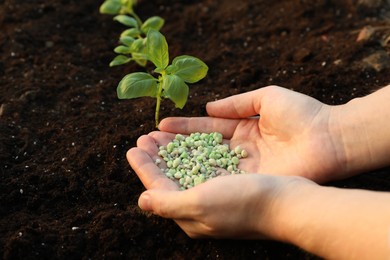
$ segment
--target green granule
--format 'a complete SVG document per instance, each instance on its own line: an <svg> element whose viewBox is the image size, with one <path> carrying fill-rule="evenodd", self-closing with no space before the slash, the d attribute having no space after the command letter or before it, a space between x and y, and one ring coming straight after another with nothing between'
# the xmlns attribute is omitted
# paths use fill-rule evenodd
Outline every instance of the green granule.
<svg viewBox="0 0 390 260"><path fill-rule="evenodd" d="M165 146L160 146L158 155L166 162L166 168L161 168L168 178L175 180L180 184L181 189L187 189L195 186L215 177L230 174L239 174L246 173L238 168L239 162L241 158L246 158L249 154L239 146L230 151L228 144L223 144L223 138L222 133L214 132L212 133L193 133L186 137L180 134L176 135L174 140ZM161 160L157 159L155 164L160 164Z"/></svg>

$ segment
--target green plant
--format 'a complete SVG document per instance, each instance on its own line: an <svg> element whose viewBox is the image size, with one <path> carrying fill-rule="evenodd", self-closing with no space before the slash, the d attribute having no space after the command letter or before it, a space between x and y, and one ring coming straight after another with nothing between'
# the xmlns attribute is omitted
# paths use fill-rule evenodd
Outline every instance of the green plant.
<svg viewBox="0 0 390 260"><path fill-rule="evenodd" d="M117 88L118 99L129 99L141 97L153 97L157 99L155 117L156 127L158 126L160 105L163 98L171 99L177 108L183 108L187 101L189 90L187 83L194 83L200 80L206 76L208 69L207 65L197 58L186 55L176 57L169 66L169 58L168 45L165 38L159 31L165 23L161 17L155 16L148 18L144 23L134 11L134 6L137 0L105 0L100 7L100 12L104 14L116 15L113 19L130 28L122 32L119 40L121 44L113 50L118 54L111 62L109 66L115 66L134 61L144 67L149 59L155 66L154 72L160 75L157 78L148 73L142 72L137 72L126 75L120 82Z"/></svg>
<svg viewBox="0 0 390 260"><path fill-rule="evenodd" d="M157 78L148 73L142 72L137 72L126 75L120 82L117 88L117 94L119 99L129 99L141 97L152 97L157 99L155 115L156 128L159 123L159 111L162 98L167 98L174 102L176 107L182 109L187 101L189 90L187 83L194 83L202 79L206 76L208 69L207 65L202 61L195 57L186 55L175 57L169 66L169 58L168 45L164 36L156 30L150 29L147 34L146 47L146 51L147 57L155 66L154 72L160 75Z"/></svg>
<svg viewBox="0 0 390 260"><path fill-rule="evenodd" d="M126 26L130 27L121 33L119 41L120 45L115 48L114 52L118 54L110 63L110 66L116 66L125 64L131 61L134 61L141 66L145 66L147 62L146 47L146 36L149 30L151 29L159 31L164 24L164 19L158 16L149 17L144 23L134 11L134 6L137 1L135 0L106 0L100 7L100 13L113 15L117 15L113 19Z"/></svg>

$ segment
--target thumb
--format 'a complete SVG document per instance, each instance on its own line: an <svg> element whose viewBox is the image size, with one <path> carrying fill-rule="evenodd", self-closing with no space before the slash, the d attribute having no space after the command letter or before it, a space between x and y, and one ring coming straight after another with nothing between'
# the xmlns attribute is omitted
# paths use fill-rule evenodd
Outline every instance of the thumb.
<svg viewBox="0 0 390 260"><path fill-rule="evenodd" d="M150 192L146 191L141 194L138 201L138 205L142 210L147 211L152 211L151 198Z"/></svg>
<svg viewBox="0 0 390 260"><path fill-rule="evenodd" d="M164 190L152 189L146 191L142 193L138 201L138 204L141 209L145 211L148 211L165 218L178 219L185 218L191 214L189 210L189 206L191 202L188 198L186 191L180 191Z"/></svg>
<svg viewBox="0 0 390 260"><path fill-rule="evenodd" d="M208 115L213 117L228 118L244 118L252 116L258 115L260 110L261 89L252 91L236 95L229 97L216 101L207 103L206 108Z"/></svg>

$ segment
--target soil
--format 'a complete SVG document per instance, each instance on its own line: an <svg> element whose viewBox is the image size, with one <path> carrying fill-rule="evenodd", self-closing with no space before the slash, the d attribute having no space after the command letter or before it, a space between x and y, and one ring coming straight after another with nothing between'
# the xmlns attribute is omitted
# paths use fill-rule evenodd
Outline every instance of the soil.
<svg viewBox="0 0 390 260"><path fill-rule="evenodd" d="M172 221L143 213L137 206L137 198L144 189L125 159L126 150L136 145L138 136L154 130L154 100L149 98L119 101L116 96L116 85L126 73L146 70L134 64L112 68L107 65L115 55L112 50L117 44L118 35L124 28L109 16L99 14L98 10L101 0L77 0L0 0L0 199L0 258L5 259L189 259L269 259L292 258L316 259L316 257L294 246L272 241L198 240L189 239ZM138 2L136 12L144 19L156 14L166 19L166 24L162 30L169 43L171 57L186 54L199 57L210 66L208 77L190 88L190 98L183 110L176 109L169 100L164 101L161 116L204 116L206 102L272 84L280 85L314 97L328 104L342 104L354 98L366 95L390 82L389 42L384 41L389 35L389 7L379 1L355 1L321 0L315 1L233 0L161 0ZM340 187L390 191L390 169L381 169L346 180L327 184ZM361 41L356 41L359 33L366 26L378 29L369 37L366 33Z"/></svg>

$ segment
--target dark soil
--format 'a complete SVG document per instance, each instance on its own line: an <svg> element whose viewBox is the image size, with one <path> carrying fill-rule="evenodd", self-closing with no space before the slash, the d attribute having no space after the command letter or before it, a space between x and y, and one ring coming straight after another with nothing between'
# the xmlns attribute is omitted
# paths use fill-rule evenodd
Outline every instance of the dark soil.
<svg viewBox="0 0 390 260"><path fill-rule="evenodd" d="M294 246L270 241L191 240L171 221L142 213L137 206L138 196L144 189L125 159L126 150L134 146L139 136L154 130L154 100L148 98L120 101L116 98L116 85L126 73L145 70L135 64L113 68L108 68L119 33L125 28L97 12L101 1L91 0L78 1L74 0L0 0L0 250L0 259L97 259L106 258L143 259L164 258L183 259L245 259L316 258ZM167 20L162 30L169 43L171 57L184 54L194 55L205 61L211 67L207 78L191 87L189 101L183 110L175 109L169 100L164 101L161 116L203 116L206 102L272 84L280 85L309 95L329 104L340 104L364 95L390 82L389 46L382 42L390 34L390 30L383 27L366 40L356 42L359 31L365 26L389 26L387 6L372 7L335 0L304 1L246 0L185 0L139 1L136 11L143 19L157 14ZM390 191L390 169L383 169L329 185L342 187Z"/></svg>

